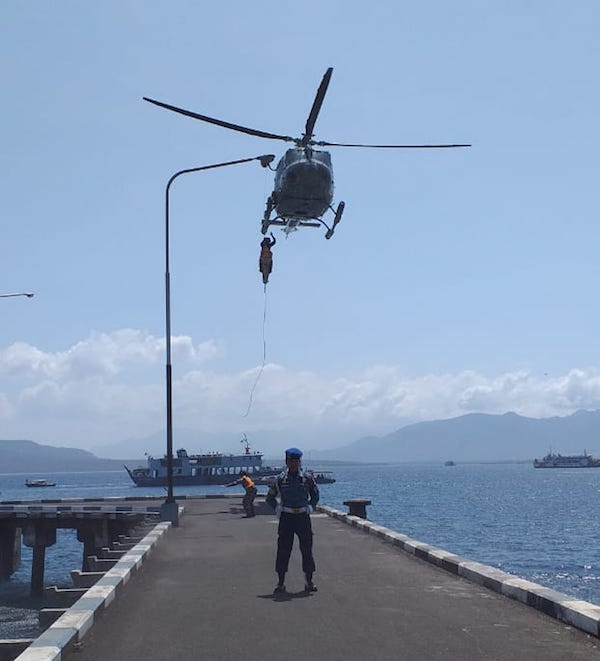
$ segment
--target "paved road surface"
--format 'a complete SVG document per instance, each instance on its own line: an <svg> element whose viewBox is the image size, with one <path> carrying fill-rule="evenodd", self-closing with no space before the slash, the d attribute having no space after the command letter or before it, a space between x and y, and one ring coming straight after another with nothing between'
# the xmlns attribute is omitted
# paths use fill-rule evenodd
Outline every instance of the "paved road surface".
<svg viewBox="0 0 600 661"><path fill-rule="evenodd" d="M70 661L180 661L204 659L250 661L342 660L347 661L427 661L436 660L479 661L572 661L600 659L600 641L528 607L439 569L322 513L313 515L318 593L305 596L297 541L293 549L286 596L276 599L271 594L276 581L274 566L277 519L258 501L259 516L243 519L239 499L184 501L186 512L177 528L170 530L84 639L78 650L62 656Z"/></svg>

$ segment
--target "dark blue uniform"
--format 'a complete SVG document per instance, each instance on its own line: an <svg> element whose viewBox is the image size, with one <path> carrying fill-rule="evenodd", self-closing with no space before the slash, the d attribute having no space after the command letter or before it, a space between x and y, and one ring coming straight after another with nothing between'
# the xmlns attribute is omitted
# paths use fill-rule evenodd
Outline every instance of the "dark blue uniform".
<svg viewBox="0 0 600 661"><path fill-rule="evenodd" d="M298 536L302 558L302 568L307 577L307 583L311 583L315 565L312 550L313 536L310 518L310 511L317 505L319 498L319 491L312 475L300 471L293 473L288 469L279 475L271 486L267 495L266 502L275 509L278 507L277 497L279 497L281 511L278 530L278 538L276 564L276 571L279 576L281 585L283 576L287 571L291 552L293 545L294 535Z"/></svg>

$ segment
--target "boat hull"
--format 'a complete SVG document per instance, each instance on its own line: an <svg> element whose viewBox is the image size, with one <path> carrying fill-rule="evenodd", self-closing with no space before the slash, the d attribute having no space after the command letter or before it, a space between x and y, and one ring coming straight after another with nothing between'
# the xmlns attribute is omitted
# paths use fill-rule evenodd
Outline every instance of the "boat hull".
<svg viewBox="0 0 600 661"><path fill-rule="evenodd" d="M189 476L173 475L173 486L189 486L224 485L230 483L237 476L231 475ZM156 477L139 475L132 475L130 472L130 476L135 485L139 487L163 487L168 486L168 480L167 476L160 476ZM263 480L273 479L279 472L257 476L250 474L251 479Z"/></svg>

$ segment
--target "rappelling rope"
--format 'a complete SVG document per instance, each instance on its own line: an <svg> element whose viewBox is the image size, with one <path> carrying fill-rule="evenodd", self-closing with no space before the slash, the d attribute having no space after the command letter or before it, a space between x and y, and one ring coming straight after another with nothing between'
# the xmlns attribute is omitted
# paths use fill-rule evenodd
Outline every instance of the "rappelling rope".
<svg viewBox="0 0 600 661"><path fill-rule="evenodd" d="M247 417L250 411L253 401L253 397L256 387L264 369L266 361L266 340L265 333L266 323L267 301L267 286L268 285L264 284L264 301L263 324L263 359L262 364L251 391L247 410L242 417Z"/></svg>

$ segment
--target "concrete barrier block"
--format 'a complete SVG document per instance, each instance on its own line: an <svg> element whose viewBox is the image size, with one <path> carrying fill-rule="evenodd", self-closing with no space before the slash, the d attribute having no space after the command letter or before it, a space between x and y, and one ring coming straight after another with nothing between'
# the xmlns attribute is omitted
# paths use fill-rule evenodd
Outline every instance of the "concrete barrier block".
<svg viewBox="0 0 600 661"><path fill-rule="evenodd" d="M123 582L123 577L117 573L113 573L114 570L111 570L105 574L93 587L111 587L115 588L120 586Z"/></svg>
<svg viewBox="0 0 600 661"><path fill-rule="evenodd" d="M135 572L137 568L137 560L129 560L121 559L114 567L110 569L107 573L112 572L117 572L117 574L123 576L124 580L128 580L129 576Z"/></svg>
<svg viewBox="0 0 600 661"><path fill-rule="evenodd" d="M472 562L469 561L460 563L458 574L478 584L498 592L502 592L503 583L515 577L502 571L477 562Z"/></svg>
<svg viewBox="0 0 600 661"><path fill-rule="evenodd" d="M452 573L457 574L459 573L459 565L465 559L457 555L441 549L431 548L428 554L428 561Z"/></svg>
<svg viewBox="0 0 600 661"><path fill-rule="evenodd" d="M90 611L94 613L98 610L104 608L104 598L97 596L93 597L89 596L89 590L85 596L81 597L72 607L73 610L82 611Z"/></svg>
<svg viewBox="0 0 600 661"><path fill-rule="evenodd" d="M61 657L61 648L55 645L49 645L38 644L41 638L38 638L13 661L60 661Z"/></svg>
<svg viewBox="0 0 600 661"><path fill-rule="evenodd" d="M31 644L23 654L32 656L25 657L30 660L34 659L38 661L38 656L35 656L36 651L44 655L40 658L61 659L61 651L68 647L74 642L76 642L78 633L76 628L70 627L58 627L55 623ZM56 654L55 650L58 650L58 655L53 657L51 654Z"/></svg>
<svg viewBox="0 0 600 661"><path fill-rule="evenodd" d="M522 603L527 604L529 592L539 586L534 583L525 579L515 577L503 582L502 593L507 596Z"/></svg>
<svg viewBox="0 0 600 661"><path fill-rule="evenodd" d="M100 584L100 581L86 591L86 598L98 598L102 599L105 607L111 603L115 597L116 587L115 585L108 585Z"/></svg>
<svg viewBox="0 0 600 661"><path fill-rule="evenodd" d="M527 591L527 604L557 619L561 619L561 609L560 604L564 598L564 594L558 592L549 588L534 584L534 587Z"/></svg>
<svg viewBox="0 0 600 661"><path fill-rule="evenodd" d="M405 544L410 538L403 534L390 531L387 536L387 540L395 546L398 546L403 549Z"/></svg>
<svg viewBox="0 0 600 661"><path fill-rule="evenodd" d="M427 560L429 551L432 550L433 547L409 538L404 543L404 550L422 559Z"/></svg>
<svg viewBox="0 0 600 661"><path fill-rule="evenodd" d="M600 607L585 601L579 600L573 600L568 598L561 603L562 614L561 619L566 622L588 633L597 637L600 636Z"/></svg>
<svg viewBox="0 0 600 661"><path fill-rule="evenodd" d="M53 626L63 628L72 628L77 630L77 639L79 642L91 627L94 621L94 614L90 611L80 611L73 609L68 609Z"/></svg>
<svg viewBox="0 0 600 661"><path fill-rule="evenodd" d="M387 534L388 530L387 528L374 524L371 523L369 527L370 529L370 534L372 534L380 538L385 538Z"/></svg>

